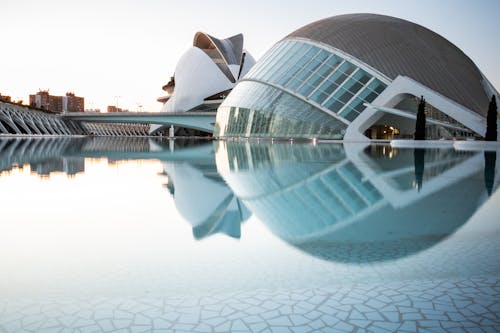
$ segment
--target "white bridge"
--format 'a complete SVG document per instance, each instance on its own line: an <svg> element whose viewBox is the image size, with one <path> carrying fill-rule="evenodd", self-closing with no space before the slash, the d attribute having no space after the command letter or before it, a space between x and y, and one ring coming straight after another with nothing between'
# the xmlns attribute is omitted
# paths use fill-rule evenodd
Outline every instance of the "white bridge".
<svg viewBox="0 0 500 333"><path fill-rule="evenodd" d="M153 112L133 112L103 113L85 112L58 114L35 109L25 106L0 101L0 135L83 135L94 134L106 136L146 136L151 134L152 125L170 125L188 128L213 133L216 115L216 111L178 112L161 113Z"/></svg>
<svg viewBox="0 0 500 333"><path fill-rule="evenodd" d="M200 130L206 132L213 133L216 115L216 112L144 112L128 112L106 113L99 113L83 112L81 113L67 113L61 116L65 119L76 121L98 123L124 123L143 124L166 125L170 125Z"/></svg>

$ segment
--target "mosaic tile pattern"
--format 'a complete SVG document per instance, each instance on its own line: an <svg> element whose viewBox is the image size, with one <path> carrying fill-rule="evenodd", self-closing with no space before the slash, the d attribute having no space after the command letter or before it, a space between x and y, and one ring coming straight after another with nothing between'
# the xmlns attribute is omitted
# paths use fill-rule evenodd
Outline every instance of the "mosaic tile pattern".
<svg viewBox="0 0 500 333"><path fill-rule="evenodd" d="M265 290L199 297L82 298L76 299L0 301L0 332L19 333L35 332L40 333L83 333L102 332L131 333L152 332L156 333L181 332L374 332L500 332L500 277L477 277L468 279L400 282L382 285L372 284L286 291L273 291Z"/></svg>

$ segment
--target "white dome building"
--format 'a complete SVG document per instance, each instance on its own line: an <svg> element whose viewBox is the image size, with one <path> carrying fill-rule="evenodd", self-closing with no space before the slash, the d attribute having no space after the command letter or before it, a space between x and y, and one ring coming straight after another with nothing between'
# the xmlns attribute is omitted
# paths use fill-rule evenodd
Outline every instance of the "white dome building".
<svg viewBox="0 0 500 333"><path fill-rule="evenodd" d="M164 102L162 112L209 111L215 111L225 97L232 89L240 77L244 76L255 63L255 59L243 48L243 35L239 34L226 39L218 39L201 32L197 32L194 37L193 46L185 52L177 64L174 75L169 83L162 88L170 94L168 96L160 97L157 101Z"/></svg>
<svg viewBox="0 0 500 333"><path fill-rule="evenodd" d="M218 109L214 135L218 137L316 138L366 141L373 139L412 138L414 131L419 99L422 95L426 99L427 139L483 137L486 131L486 114L490 97L500 95L475 64L464 52L440 35L420 25L397 18L381 15L361 13L336 16L317 21L298 29L276 43L238 84Z"/></svg>

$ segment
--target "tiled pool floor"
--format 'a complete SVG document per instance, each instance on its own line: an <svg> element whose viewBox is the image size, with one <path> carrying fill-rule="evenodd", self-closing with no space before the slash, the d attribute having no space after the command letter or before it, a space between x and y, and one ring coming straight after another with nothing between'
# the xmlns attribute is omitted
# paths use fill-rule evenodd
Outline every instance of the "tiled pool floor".
<svg viewBox="0 0 500 333"><path fill-rule="evenodd" d="M500 332L500 279L493 277L478 277L468 279L402 282L377 285L333 286L329 288L267 291L263 290L198 297L175 297L101 298L97 297L63 300L15 300L0 302L0 332L82 332L154 332L158 333L177 332L396 332Z"/></svg>

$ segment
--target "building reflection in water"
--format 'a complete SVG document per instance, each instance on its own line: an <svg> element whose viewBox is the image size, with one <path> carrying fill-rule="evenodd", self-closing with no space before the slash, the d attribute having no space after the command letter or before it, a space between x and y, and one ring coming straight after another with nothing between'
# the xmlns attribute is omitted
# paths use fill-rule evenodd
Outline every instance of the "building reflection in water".
<svg viewBox="0 0 500 333"><path fill-rule="evenodd" d="M212 142L204 140L174 140L150 139L142 137L88 137L84 138L22 138L0 139L0 172L6 172L29 165L31 172L47 179L54 173L64 173L70 177L85 170L85 158L106 158L109 164L123 163L128 160L151 159L163 161L164 174L168 177L167 188L172 195L178 212L193 226L193 235L197 240L221 232L238 239L241 235L241 224L250 217L249 211L232 192L217 172Z"/></svg>
<svg viewBox="0 0 500 333"><path fill-rule="evenodd" d="M196 239L201 239L219 232L240 239L241 233L240 225L250 217L250 213L225 183L216 170L215 161L212 143L198 146L183 148L182 153L186 158L183 160L163 161L164 174L168 176L168 182L166 186L173 197L175 205L178 211L193 227L193 234Z"/></svg>
<svg viewBox="0 0 500 333"><path fill-rule="evenodd" d="M84 171L85 158L106 158L110 161L149 159L162 161L167 187L179 212L193 228L193 235L198 240L220 232L239 239L241 234L240 225L253 213L277 236L296 247L314 256L333 261L358 263L389 260L410 255L435 245L463 225L496 188L495 175L496 153L467 152L450 149L397 149L382 145L338 144L256 143L227 141L216 142L150 139L144 138L93 138L73 139L0 139L0 171L7 171L29 165L32 171L44 176L56 171L70 175Z"/></svg>
<svg viewBox="0 0 500 333"><path fill-rule="evenodd" d="M471 152L458 152L451 149L428 149L424 150L402 149L395 150L370 147L364 149L360 144L321 144L314 146L307 144L276 144L237 142L219 142L216 151L217 168L230 187L245 204L274 234L300 249L317 257L333 261L358 263L389 260L406 256L433 246L454 232L467 221L487 197L483 183L478 181L483 170L482 154Z"/></svg>
<svg viewBox="0 0 500 333"><path fill-rule="evenodd" d="M414 157L415 179L416 187L417 185L417 190L420 191L422 187L423 178L424 174L425 162L425 149L417 148L413 151Z"/></svg>
<svg viewBox="0 0 500 333"><path fill-rule="evenodd" d="M68 152L80 146L82 140L66 138L11 138L0 140L0 173L9 172L16 168L22 169L26 166L30 167L31 173L35 174L43 178L49 178L52 173L62 173L70 177L85 171L85 162L84 157L75 157L65 156Z"/></svg>

